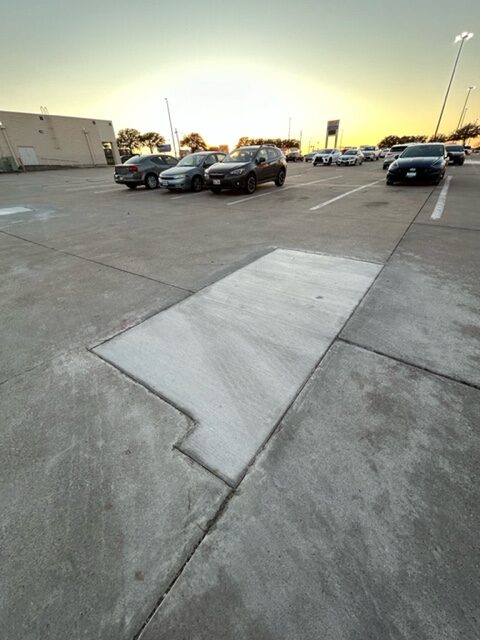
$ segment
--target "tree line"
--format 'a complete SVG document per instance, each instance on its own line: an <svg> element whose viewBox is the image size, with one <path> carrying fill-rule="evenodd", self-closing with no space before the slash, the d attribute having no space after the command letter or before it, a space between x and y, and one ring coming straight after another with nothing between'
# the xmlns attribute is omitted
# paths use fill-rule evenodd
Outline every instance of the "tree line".
<svg viewBox="0 0 480 640"><path fill-rule="evenodd" d="M388 135L379 142L377 146L384 147L390 147L394 145L410 142L426 142L428 138L428 142L461 142L464 146L469 139L480 136L480 126L475 123L469 123L449 134L438 134L429 138L427 135L405 136Z"/></svg>
<svg viewBox="0 0 480 640"><path fill-rule="evenodd" d="M239 147L253 145L268 144L272 144L280 148L285 149L300 148L300 141L297 139L264 138L252 138L244 136L239 138L236 146Z"/></svg>
<svg viewBox="0 0 480 640"><path fill-rule="evenodd" d="M126 128L119 130L116 141L119 149L129 153L134 153L137 151L141 151L142 147L148 147L152 153L160 146L165 144L165 138L159 133L153 131L142 133L138 130L134 128ZM193 132L184 136L180 142L180 146L190 148L191 152L206 150L218 150L218 147L209 147L201 135L195 132Z"/></svg>

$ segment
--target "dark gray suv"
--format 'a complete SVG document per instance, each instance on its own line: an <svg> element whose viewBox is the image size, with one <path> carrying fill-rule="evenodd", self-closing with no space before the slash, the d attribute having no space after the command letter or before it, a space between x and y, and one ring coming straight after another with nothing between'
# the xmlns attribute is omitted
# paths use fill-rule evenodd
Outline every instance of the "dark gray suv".
<svg viewBox="0 0 480 640"><path fill-rule="evenodd" d="M156 189L159 184L159 174L163 171L176 165L178 161L172 156L164 154L154 154L150 155L142 155L132 157L123 164L117 165L115 167L114 179L117 184L123 184L129 188L134 189L140 185L144 185L148 189Z"/></svg>
<svg viewBox="0 0 480 640"><path fill-rule="evenodd" d="M236 149L224 159L221 163L215 164L205 172L205 178L206 186L214 193L220 193L222 189L231 189L242 190L247 194L251 194L255 191L257 184L272 181L279 187L283 185L286 177L287 165L285 157L281 150L273 145L264 144L241 147Z"/></svg>

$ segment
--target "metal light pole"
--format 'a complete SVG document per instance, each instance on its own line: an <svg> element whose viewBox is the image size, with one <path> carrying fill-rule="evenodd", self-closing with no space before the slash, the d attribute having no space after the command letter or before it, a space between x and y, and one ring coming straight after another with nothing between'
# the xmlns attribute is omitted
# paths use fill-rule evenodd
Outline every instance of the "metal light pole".
<svg viewBox="0 0 480 640"><path fill-rule="evenodd" d="M466 107L463 112L461 120L457 129L461 128L463 125L466 114L467 110L468 112L468 107Z"/></svg>
<svg viewBox="0 0 480 640"><path fill-rule="evenodd" d="M166 106L167 106L167 110L170 126L171 132L171 136L174 153L175 156L177 156L175 141L173 129L170 112L169 107L168 100L169 99L165 98Z"/></svg>
<svg viewBox="0 0 480 640"><path fill-rule="evenodd" d="M466 98L462 109L457 127L457 131L460 128L463 121L464 116L465 118L465 113L467 109L467 107L466 107L471 91L475 89L477 87L473 86L469 86L468 89Z"/></svg>
<svg viewBox="0 0 480 640"><path fill-rule="evenodd" d="M450 89L455 73L459 58L465 41L473 37L474 34L470 32L464 32L461 34L456 36L455 43L459 42L461 43L456 57L450 80L447 89L446 93L438 121L433 138L435 139L437 135L440 125L449 93Z"/></svg>
<svg viewBox="0 0 480 640"><path fill-rule="evenodd" d="M287 139L290 140L291 124L291 117L289 117L289 121L288 134Z"/></svg>

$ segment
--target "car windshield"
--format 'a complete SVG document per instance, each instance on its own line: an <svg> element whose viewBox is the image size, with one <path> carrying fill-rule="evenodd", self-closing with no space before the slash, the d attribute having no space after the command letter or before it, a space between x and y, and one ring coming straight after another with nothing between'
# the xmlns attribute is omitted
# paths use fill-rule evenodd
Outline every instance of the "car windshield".
<svg viewBox="0 0 480 640"><path fill-rule="evenodd" d="M247 147L243 148L236 149L223 160L226 162L231 162L240 163L249 162L253 160L258 150L258 147Z"/></svg>
<svg viewBox="0 0 480 640"><path fill-rule="evenodd" d="M403 158L428 157L436 157L443 156L444 152L444 148L442 145L430 144L431 145L417 145L411 146L405 149L401 156Z"/></svg>
<svg viewBox="0 0 480 640"><path fill-rule="evenodd" d="M357 153L357 151L353 149L349 150L346 150L344 154L345 155L356 155Z"/></svg>
<svg viewBox="0 0 480 640"><path fill-rule="evenodd" d="M447 151L456 151L463 152L464 150L464 148L460 145L447 145L446 147Z"/></svg>
<svg viewBox="0 0 480 640"><path fill-rule="evenodd" d="M397 153L403 151L407 148L406 145L404 146L395 146L390 149L391 153Z"/></svg>
<svg viewBox="0 0 480 640"><path fill-rule="evenodd" d="M182 166L191 167L198 166L202 163L206 156L202 155L188 155L180 160L177 166Z"/></svg>
<svg viewBox="0 0 480 640"><path fill-rule="evenodd" d="M329 154L334 150L332 149L324 149L317 152L320 154Z"/></svg>
<svg viewBox="0 0 480 640"><path fill-rule="evenodd" d="M376 150L374 146L366 146L362 148L365 150L370 151Z"/></svg>

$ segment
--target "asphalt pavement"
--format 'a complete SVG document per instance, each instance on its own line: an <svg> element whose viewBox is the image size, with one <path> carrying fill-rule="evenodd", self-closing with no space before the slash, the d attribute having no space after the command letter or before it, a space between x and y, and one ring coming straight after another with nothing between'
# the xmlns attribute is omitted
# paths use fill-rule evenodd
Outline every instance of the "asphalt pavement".
<svg viewBox="0 0 480 640"><path fill-rule="evenodd" d="M336 640L477 640L480 635L479 545L480 361L480 163L474 156L462 167L449 167L448 179L439 185L388 186L379 162L356 167L319 167L290 163L285 186L261 185L252 197L230 192L174 193L115 186L111 167L0 175L0 298L2 339L0 343L0 555L0 629L7 640L170 640L309 639Z"/></svg>

